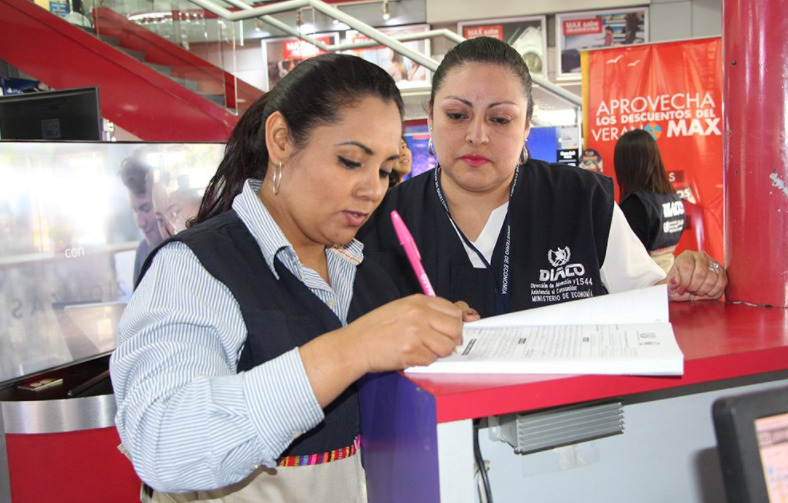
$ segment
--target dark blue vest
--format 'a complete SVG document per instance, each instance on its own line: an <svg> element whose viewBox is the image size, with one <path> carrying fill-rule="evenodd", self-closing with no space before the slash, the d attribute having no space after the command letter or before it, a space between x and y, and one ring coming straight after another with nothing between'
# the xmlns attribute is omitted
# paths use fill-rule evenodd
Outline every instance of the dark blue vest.
<svg viewBox="0 0 788 503"><path fill-rule="evenodd" d="M226 285L238 303L248 332L247 339L240 356L238 371L246 371L275 358L327 332L341 328L341 322L329 308L277 260L274 261L279 281L271 272L256 241L236 213L231 210L174 236L168 240L182 242L192 250L204 268L219 281ZM351 445L359 432L359 411L356 385L350 387L324 409L326 420L294 441L282 455L301 455L322 453ZM352 300L348 315L349 322L399 296L385 272L372 262L365 260L357 269ZM143 269L143 275L161 246L152 252Z"/></svg>
<svg viewBox="0 0 788 503"><path fill-rule="evenodd" d="M565 165L552 165L533 159L520 168L520 175L509 205L511 233L508 286L510 293L504 311L511 312L605 294L599 272L605 258L614 202L612 180L596 173ZM438 198L431 170L389 190L381 206L357 236L365 243L365 257L378 262L390 275L403 295L421 291L391 224L390 211L396 209L409 227L419 249L425 269L437 294L452 301L463 300L485 317L497 314L496 289L500 289L506 233L501 232L490 262L492 270L474 268Z"/></svg>
<svg viewBox="0 0 788 503"><path fill-rule="evenodd" d="M647 239L643 244L649 252L675 246L679 241L685 226L685 211L682 200L678 194L660 194L649 191L637 191L624 198L621 202L623 208L630 199L638 199L642 204L646 213L646 222L629 222L632 227L638 226L647 229Z"/></svg>

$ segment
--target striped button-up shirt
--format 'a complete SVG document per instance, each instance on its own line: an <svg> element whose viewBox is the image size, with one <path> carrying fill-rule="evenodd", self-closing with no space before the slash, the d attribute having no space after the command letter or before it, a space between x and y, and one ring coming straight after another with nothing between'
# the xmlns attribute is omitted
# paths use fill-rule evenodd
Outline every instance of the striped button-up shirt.
<svg viewBox="0 0 788 503"><path fill-rule="evenodd" d="M184 243L168 243L159 251L124 312L119 328L118 345L111 359L111 374L118 407L116 426L141 478L160 491L173 492L224 487L245 478L260 464L273 467L282 451L301 434L320 423L324 417L307 377L297 348L244 373L237 373L237 363L248 334L238 304L227 287L210 275ZM336 313L345 325L357 266L362 260L362 245L358 242L326 250L331 287L316 272L304 266L278 226L257 197L260 180L249 180L232 205L259 245L267 265L275 276L274 260L278 260Z"/></svg>

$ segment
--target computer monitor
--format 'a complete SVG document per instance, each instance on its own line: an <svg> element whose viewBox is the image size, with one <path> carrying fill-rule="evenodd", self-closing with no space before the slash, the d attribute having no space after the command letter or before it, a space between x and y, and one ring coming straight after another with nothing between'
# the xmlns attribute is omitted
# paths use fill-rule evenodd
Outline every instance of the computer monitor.
<svg viewBox="0 0 788 503"><path fill-rule="evenodd" d="M788 388L780 387L735 396L719 398L713 404L712 412L717 440L719 458L724 480L727 503L774 503L788 500Z"/></svg>
<svg viewBox="0 0 788 503"><path fill-rule="evenodd" d="M102 124L98 86L60 90L17 94L0 97L0 140L64 140L97 141L102 140Z"/></svg>

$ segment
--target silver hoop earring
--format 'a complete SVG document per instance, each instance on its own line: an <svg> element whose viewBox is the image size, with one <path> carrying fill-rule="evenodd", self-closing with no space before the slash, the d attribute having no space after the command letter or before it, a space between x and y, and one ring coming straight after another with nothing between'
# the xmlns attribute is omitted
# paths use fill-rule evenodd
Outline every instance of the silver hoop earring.
<svg viewBox="0 0 788 503"><path fill-rule="evenodd" d="M428 142L428 152L429 154L434 156L436 154L433 141L431 137Z"/></svg>
<svg viewBox="0 0 788 503"><path fill-rule="evenodd" d="M524 145L520 155L519 162L520 166L526 164L529 158L529 153L527 147Z"/></svg>
<svg viewBox="0 0 788 503"><path fill-rule="evenodd" d="M279 163L275 168L272 176L273 190L274 195L278 195L280 189L282 177L282 172L283 166L280 160Z"/></svg>

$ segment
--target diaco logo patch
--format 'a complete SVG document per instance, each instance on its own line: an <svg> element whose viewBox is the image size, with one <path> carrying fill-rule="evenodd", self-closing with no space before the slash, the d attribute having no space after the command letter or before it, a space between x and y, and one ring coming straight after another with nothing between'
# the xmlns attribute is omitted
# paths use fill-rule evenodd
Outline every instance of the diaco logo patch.
<svg viewBox="0 0 788 503"><path fill-rule="evenodd" d="M560 267L568 263L571 253L568 246L563 248L557 248L554 252L552 249L548 251L548 259L550 263L553 267Z"/></svg>
<svg viewBox="0 0 788 503"><path fill-rule="evenodd" d="M548 259L553 268L549 270L540 269L539 280L553 282L569 278L584 276L585 270L582 263L568 264L572 253L567 245L566 247L548 250Z"/></svg>

